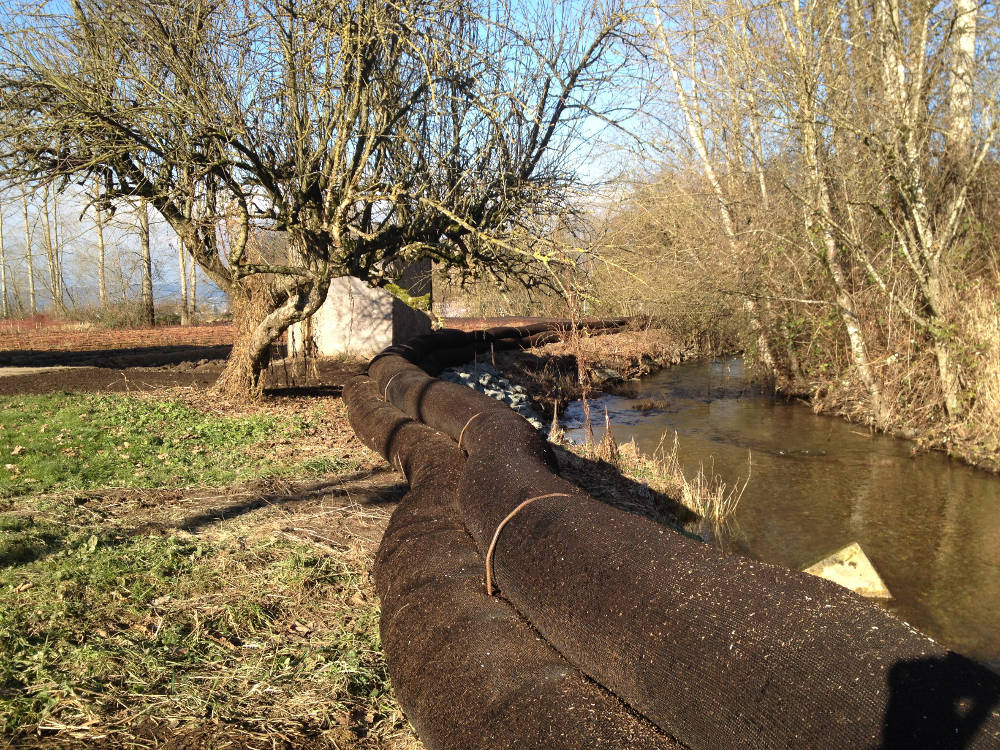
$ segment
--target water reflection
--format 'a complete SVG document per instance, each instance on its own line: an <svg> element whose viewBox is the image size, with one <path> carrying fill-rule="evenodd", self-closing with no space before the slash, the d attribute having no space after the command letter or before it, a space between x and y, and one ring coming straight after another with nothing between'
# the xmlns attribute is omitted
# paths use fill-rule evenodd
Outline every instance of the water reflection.
<svg viewBox="0 0 1000 750"><path fill-rule="evenodd" d="M593 402L595 437L600 440L606 407L618 441L635 440L641 451L653 452L666 431L668 447L676 430L681 461L692 474L704 462L730 484L746 474L748 449L752 454L753 473L736 515L737 527L725 545L743 554L800 569L850 542L859 541L895 597L886 606L945 645L1000 669L1000 478L959 464L940 454L911 455L912 443L878 435L835 418L816 416L805 406L774 399L747 385L740 359L685 364L645 379L627 396L604 396ZM571 439L582 440L582 410L577 403L567 410L564 421ZM650 400L665 402L653 411L639 412L633 406Z"/></svg>

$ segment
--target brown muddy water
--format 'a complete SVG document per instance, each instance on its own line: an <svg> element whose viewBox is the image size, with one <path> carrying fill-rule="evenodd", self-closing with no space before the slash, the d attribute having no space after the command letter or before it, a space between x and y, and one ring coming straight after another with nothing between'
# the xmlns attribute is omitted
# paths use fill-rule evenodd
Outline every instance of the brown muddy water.
<svg viewBox="0 0 1000 750"><path fill-rule="evenodd" d="M730 485L747 474L748 451L752 458L752 473L730 529L721 541L725 549L800 570L853 541L859 541L894 597L883 605L948 648L978 659L1000 672L1000 477L966 466L939 453L913 454L913 443L868 432L865 428L834 418L814 415L807 406L771 397L748 383L739 358L685 363L631 384L627 395L607 395L590 401L596 440L602 438L606 407L617 442L634 439L641 452L653 453L666 433L665 447L669 450L676 430L681 460L690 477L703 464L706 474L713 471ZM583 441L582 408L578 401L568 408L562 422L571 440ZM634 405L652 400L662 401L653 411L637 411Z"/></svg>

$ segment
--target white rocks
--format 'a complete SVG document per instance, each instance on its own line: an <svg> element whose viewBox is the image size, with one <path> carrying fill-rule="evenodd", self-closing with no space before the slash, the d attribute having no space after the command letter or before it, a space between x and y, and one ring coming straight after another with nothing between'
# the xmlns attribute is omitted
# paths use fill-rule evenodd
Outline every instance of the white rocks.
<svg viewBox="0 0 1000 750"><path fill-rule="evenodd" d="M490 365L482 363L446 369L438 375L440 379L470 387L477 391L506 404L523 417L537 429L544 431L545 428L541 417L532 405L525 388L513 384Z"/></svg>

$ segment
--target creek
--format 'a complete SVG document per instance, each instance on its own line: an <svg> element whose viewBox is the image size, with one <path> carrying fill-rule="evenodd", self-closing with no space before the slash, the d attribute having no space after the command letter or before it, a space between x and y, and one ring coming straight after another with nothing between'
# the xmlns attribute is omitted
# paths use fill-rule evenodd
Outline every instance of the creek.
<svg viewBox="0 0 1000 750"><path fill-rule="evenodd" d="M651 455L662 442L669 452L676 431L679 457L689 477L703 465L706 475L717 474L729 485L747 476L749 452L752 474L730 528L717 541L727 550L798 570L857 540L894 596L881 604L943 645L1000 670L1000 477L969 467L936 452L913 453L914 443L882 435L834 417L817 416L807 406L773 397L747 381L740 358L684 363L627 385L619 395L605 395L590 401L595 439L603 437L605 408L618 443L634 439L640 451ZM561 420L569 438L579 443L584 439L582 405L574 401Z"/></svg>

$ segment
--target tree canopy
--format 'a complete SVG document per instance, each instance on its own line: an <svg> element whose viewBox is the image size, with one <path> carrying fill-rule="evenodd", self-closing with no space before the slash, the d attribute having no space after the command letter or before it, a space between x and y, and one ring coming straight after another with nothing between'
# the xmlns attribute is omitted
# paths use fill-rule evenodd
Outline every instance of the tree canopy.
<svg viewBox="0 0 1000 750"><path fill-rule="evenodd" d="M401 265L425 256L466 273L479 268L530 281L553 258L536 243L538 224L560 209L575 178L566 158L574 145L575 126L598 111L602 93L620 59L608 54L626 20L620 8L608 3L557 6L452 0L194 0L179 3L142 0L71 0L6 8L10 22L0 40L0 155L4 178L13 182L97 182L99 199L110 209L119 198L145 198L172 225L204 271L231 295L248 289L254 277L266 276L272 288L271 301L247 330L253 338L240 379L255 388L269 345L286 327L317 310L333 277L349 273L379 286L391 282ZM253 237L262 229L283 231L289 243L283 253L263 253Z"/></svg>

